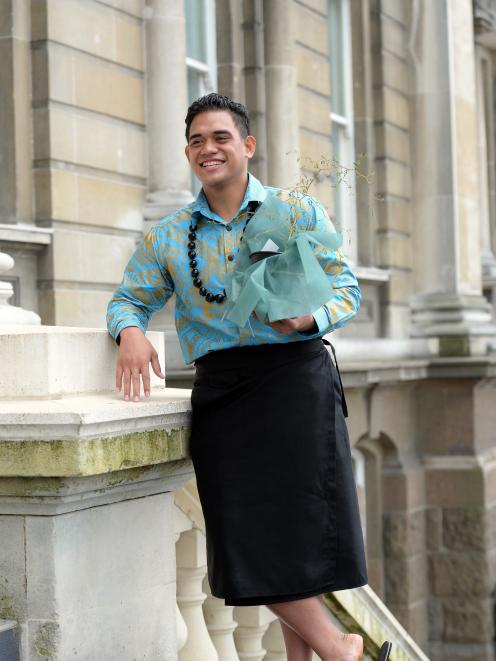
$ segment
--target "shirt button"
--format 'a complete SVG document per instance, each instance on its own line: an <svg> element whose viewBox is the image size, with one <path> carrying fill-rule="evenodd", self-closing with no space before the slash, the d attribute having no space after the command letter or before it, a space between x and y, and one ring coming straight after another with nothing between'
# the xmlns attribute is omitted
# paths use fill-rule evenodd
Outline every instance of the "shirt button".
<svg viewBox="0 0 496 661"><path fill-rule="evenodd" d="M231 231L232 230L232 226L228 224L227 226L226 224L226 229L227 231Z"/></svg>
<svg viewBox="0 0 496 661"><path fill-rule="evenodd" d="M233 261L234 260L234 256L233 255L229 255L228 258L229 261Z"/></svg>

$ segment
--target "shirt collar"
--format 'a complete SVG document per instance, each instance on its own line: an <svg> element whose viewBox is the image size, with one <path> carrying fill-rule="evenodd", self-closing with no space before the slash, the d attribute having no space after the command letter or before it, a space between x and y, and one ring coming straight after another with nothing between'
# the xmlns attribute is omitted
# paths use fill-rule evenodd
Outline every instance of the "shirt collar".
<svg viewBox="0 0 496 661"><path fill-rule="evenodd" d="M244 211L250 202L263 202L267 196L267 192L265 188L257 178L248 172L248 185L244 197L237 215L242 211ZM200 219L201 216L224 224L227 222L210 209L207 199L202 189L193 204L192 211L192 215Z"/></svg>

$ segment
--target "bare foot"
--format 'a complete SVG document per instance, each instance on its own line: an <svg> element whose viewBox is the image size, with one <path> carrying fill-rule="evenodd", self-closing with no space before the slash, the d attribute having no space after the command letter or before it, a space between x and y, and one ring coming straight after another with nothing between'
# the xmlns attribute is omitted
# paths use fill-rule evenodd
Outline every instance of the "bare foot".
<svg viewBox="0 0 496 661"><path fill-rule="evenodd" d="M361 661L363 658L363 639L359 634L342 633L339 643L339 651L336 649L336 660L343 661Z"/></svg>

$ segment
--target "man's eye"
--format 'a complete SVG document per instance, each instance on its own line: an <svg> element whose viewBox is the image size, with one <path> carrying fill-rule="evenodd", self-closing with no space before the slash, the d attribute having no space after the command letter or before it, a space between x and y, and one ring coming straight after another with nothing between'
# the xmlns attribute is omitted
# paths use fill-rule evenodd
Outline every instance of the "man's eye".
<svg viewBox="0 0 496 661"><path fill-rule="evenodd" d="M190 142L190 146L198 146L200 143L200 141L198 140L194 140Z"/></svg>

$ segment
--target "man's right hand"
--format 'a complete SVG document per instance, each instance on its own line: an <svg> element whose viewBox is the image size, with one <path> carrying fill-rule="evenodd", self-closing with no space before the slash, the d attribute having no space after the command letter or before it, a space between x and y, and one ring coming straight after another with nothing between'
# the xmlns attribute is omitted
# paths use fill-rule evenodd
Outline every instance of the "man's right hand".
<svg viewBox="0 0 496 661"><path fill-rule="evenodd" d="M116 389L120 392L122 388L122 382L124 378L124 400L130 400L132 383L133 401L140 401L140 376L143 384L143 390L146 397L150 397L150 381L149 364L151 363L154 374L165 380L165 376L162 372L156 350L140 329L136 327L126 327L120 333L120 342L116 370Z"/></svg>

